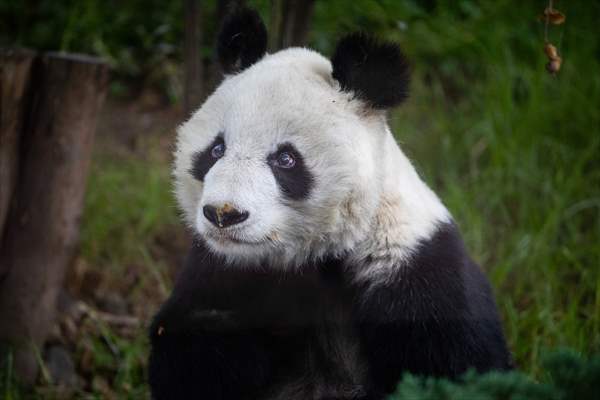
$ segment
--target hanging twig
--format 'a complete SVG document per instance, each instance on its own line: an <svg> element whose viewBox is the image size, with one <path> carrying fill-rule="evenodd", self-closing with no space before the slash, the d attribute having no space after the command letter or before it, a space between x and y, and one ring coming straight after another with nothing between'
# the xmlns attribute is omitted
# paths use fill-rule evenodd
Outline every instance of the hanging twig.
<svg viewBox="0 0 600 400"><path fill-rule="evenodd" d="M548 4L542 16L545 22L544 31L544 51L550 61L545 65L548 72L554 75L560 70L562 63L562 59L558 52L557 48L548 40L548 28L550 24L557 25L563 24L566 18L564 14L553 8L553 0L549 0Z"/></svg>
<svg viewBox="0 0 600 400"><path fill-rule="evenodd" d="M553 9L553 0L549 0L548 6L545 11L544 14L545 18L544 37L544 42L548 44L548 28L550 19L549 14L549 12L545 12Z"/></svg>

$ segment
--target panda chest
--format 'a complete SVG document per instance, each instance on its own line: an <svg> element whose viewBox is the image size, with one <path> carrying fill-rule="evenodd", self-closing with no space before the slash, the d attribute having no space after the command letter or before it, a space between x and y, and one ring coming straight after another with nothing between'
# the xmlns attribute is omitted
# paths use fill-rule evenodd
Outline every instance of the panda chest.
<svg viewBox="0 0 600 400"><path fill-rule="evenodd" d="M360 342L352 313L353 297L344 286L340 278L314 273L272 275L268 274L252 274L243 278L230 276L222 282L213 307L230 310L239 331L254 332L256 340L264 344L278 377L268 399L295 399L295 394L302 393L299 398L342 397L361 390L366 374L366 363L361 357Z"/></svg>
<svg viewBox="0 0 600 400"><path fill-rule="evenodd" d="M361 358L360 343L352 315L352 299L341 285L333 282L322 282L320 278L307 282L281 283L272 287L267 303L273 305L272 316L268 317L265 332L269 337L274 363L280 372L280 379L268 399L345 398L350 398L363 390L366 374L366 362Z"/></svg>
<svg viewBox="0 0 600 400"><path fill-rule="evenodd" d="M317 271L298 273L281 273L238 271L224 271L205 284L203 298L200 302L202 307L228 311L240 326L254 328L265 333L285 337L289 335L308 334L312 332L328 331L329 327L335 326L346 332L352 323L351 308L353 303L351 295L340 279L328 277Z"/></svg>

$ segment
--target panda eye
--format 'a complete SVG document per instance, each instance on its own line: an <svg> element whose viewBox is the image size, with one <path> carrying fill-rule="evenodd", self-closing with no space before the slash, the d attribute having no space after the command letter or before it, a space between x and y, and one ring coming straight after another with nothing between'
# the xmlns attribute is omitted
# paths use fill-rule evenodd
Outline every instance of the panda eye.
<svg viewBox="0 0 600 400"><path fill-rule="evenodd" d="M289 152L284 151L284 152L279 153L277 158L276 161L276 165L281 168L289 169L294 167L296 163L296 161L293 155Z"/></svg>
<svg viewBox="0 0 600 400"><path fill-rule="evenodd" d="M211 150L211 155L214 159L218 159L224 156L225 150L225 144L223 143L217 143Z"/></svg>

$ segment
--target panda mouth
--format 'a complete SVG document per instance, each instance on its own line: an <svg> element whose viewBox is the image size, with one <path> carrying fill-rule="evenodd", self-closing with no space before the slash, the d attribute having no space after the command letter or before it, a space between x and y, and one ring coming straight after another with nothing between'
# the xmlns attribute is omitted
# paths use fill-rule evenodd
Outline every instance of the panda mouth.
<svg viewBox="0 0 600 400"><path fill-rule="evenodd" d="M251 240L243 239L234 233L230 233L220 232L216 234L211 232L206 235L211 239L222 244L226 244L231 243L243 245L254 245L254 246L263 244L266 242L263 240Z"/></svg>

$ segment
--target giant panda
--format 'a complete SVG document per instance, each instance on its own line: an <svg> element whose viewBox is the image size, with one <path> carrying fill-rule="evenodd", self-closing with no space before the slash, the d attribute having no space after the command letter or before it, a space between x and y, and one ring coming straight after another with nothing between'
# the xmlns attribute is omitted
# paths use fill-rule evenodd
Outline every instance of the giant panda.
<svg viewBox="0 0 600 400"><path fill-rule="evenodd" d="M267 55L267 31L256 11L241 8L226 21L218 38L217 53L226 75L221 85L178 131L174 167L175 193L186 221L195 235L187 260L171 295L154 318L150 331L149 385L154 399L289 399L381 399L391 392L403 374L456 378L471 368L480 372L512 368L491 288L483 273L468 255L454 220L437 196L423 182L394 139L386 121L386 112L406 99L410 68L398 46L358 33L341 38L331 60L307 48L290 48Z"/></svg>

